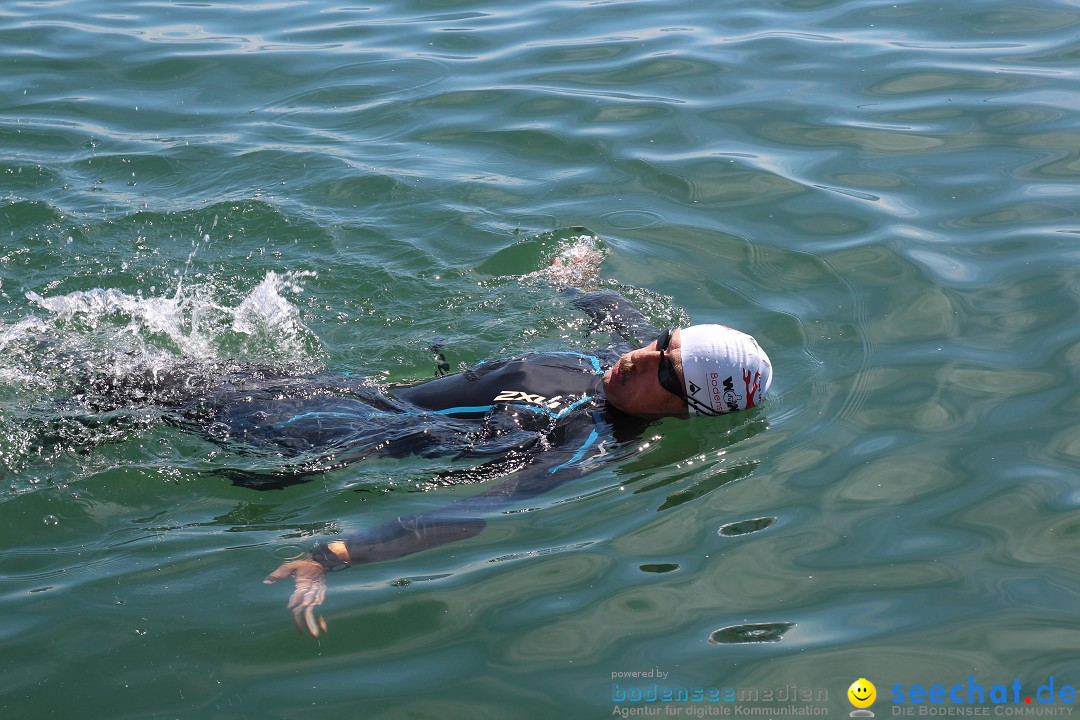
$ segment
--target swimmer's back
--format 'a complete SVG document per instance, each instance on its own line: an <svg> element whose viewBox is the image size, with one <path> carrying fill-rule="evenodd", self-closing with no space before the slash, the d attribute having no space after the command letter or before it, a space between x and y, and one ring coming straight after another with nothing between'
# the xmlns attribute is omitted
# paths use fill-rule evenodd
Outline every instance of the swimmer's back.
<svg viewBox="0 0 1080 720"><path fill-rule="evenodd" d="M486 363L468 371L435 379L418 385L390 388L391 395L417 407L443 414L466 417L486 414L495 406L503 403L520 407L525 410L558 416L584 400L602 400L602 365L599 357L577 352L531 353L509 360Z"/></svg>

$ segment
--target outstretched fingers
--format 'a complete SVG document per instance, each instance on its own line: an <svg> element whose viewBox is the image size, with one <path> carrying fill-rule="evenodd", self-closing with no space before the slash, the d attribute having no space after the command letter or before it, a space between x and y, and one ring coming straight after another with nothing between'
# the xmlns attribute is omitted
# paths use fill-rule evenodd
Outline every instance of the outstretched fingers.
<svg viewBox="0 0 1080 720"><path fill-rule="evenodd" d="M324 602L326 590L325 569L320 563L308 558L285 563L265 578L263 582L269 584L290 576L294 577L295 587L287 606L292 612L295 624L301 632L307 632L314 637L318 637L321 632L327 632L327 625L323 617L315 615L316 608Z"/></svg>
<svg viewBox="0 0 1080 720"><path fill-rule="evenodd" d="M315 617L315 610L325 600L325 578L322 574L316 578L298 575L296 576L296 588L290 599L287 607L292 611L297 628L302 632L306 630L314 637L319 637L320 631L325 632L327 628L325 620L321 616Z"/></svg>

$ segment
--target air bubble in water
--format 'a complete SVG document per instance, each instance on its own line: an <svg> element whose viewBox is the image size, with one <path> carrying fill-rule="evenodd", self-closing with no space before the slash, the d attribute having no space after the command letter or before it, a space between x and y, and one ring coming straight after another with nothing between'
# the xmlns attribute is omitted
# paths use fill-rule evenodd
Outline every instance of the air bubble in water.
<svg viewBox="0 0 1080 720"><path fill-rule="evenodd" d="M55 526L59 524L59 518L54 515L50 514L43 517L43 523L47 526Z"/></svg>

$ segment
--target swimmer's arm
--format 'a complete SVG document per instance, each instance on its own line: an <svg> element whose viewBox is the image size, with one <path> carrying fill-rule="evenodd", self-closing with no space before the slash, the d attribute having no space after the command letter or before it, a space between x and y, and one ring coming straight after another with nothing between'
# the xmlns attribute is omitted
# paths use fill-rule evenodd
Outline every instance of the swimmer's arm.
<svg viewBox="0 0 1080 720"><path fill-rule="evenodd" d="M539 494L560 484L570 477L572 473L561 473L562 477L548 473L550 462L534 461L483 492L426 512L400 517L383 525L347 534L336 540L316 545L312 552L312 558L329 569L344 565L357 565L396 559L418 552L476 536L486 527L485 517L504 510L517 502Z"/></svg>
<svg viewBox="0 0 1080 720"><path fill-rule="evenodd" d="M472 538L487 526L486 518L507 510L582 475L623 457L623 452L599 449L612 439L601 426L588 422L565 425L553 439L557 447L530 458L515 456L492 461L471 469L476 475L501 478L482 492L427 512L397 518L380 526L347 533L332 541L316 544L308 556L286 563L266 577L266 584L293 577L297 588L287 603L297 627L315 637L326 630L326 622L314 613L326 596L325 572L339 568L396 559L442 545ZM454 475L455 471L449 471L442 476Z"/></svg>
<svg viewBox="0 0 1080 720"><path fill-rule="evenodd" d="M312 558L330 569L343 565L356 565L395 559L424 550L475 536L485 528L486 518L553 489L566 482L620 458L622 453L598 450L613 439L604 425L585 420L560 427L548 439L556 447L531 455L513 453L465 471L458 469L445 471L438 476L444 482L460 480L459 475L492 478L484 491L428 511L395 519L380 526L360 530L314 548Z"/></svg>
<svg viewBox="0 0 1080 720"><path fill-rule="evenodd" d="M486 491L439 508L409 516L401 517L379 526L350 533L328 542L318 543L307 557L285 563L265 578L265 584L293 576L296 586L288 604L297 628L316 637L327 630L325 620L314 613L326 596L326 572L337 568L396 559L418 552L476 536L486 527L485 517L543 493L582 474L582 470L576 465L564 468L567 458L565 453L549 452L511 473ZM588 469L594 470L599 463L593 463Z"/></svg>
<svg viewBox="0 0 1080 720"><path fill-rule="evenodd" d="M285 563L265 578L264 583L270 584L287 577L295 579L295 589L287 605L299 630L316 637L327 630L325 619L315 613L326 597L326 572L339 567L396 559L416 552L472 537L480 532L486 524L480 514L494 510L509 503L513 499L498 494L501 483L491 491L432 511L397 519L384 525L345 535L342 539L317 544L308 556Z"/></svg>
<svg viewBox="0 0 1080 720"><path fill-rule="evenodd" d="M629 300L614 291L606 290L588 292L582 289L596 287L600 284L599 276L604 254L592 243L578 244L565 249L552 259L550 266L543 273L548 281L557 288L581 310L593 319L593 330L604 330L618 335L631 346L639 347L653 340L659 332Z"/></svg>
<svg viewBox="0 0 1080 720"><path fill-rule="evenodd" d="M562 294L570 299L576 307L593 319L593 330L606 330L622 337L626 342L639 347L650 342L659 334L659 330L627 299L618 293L608 290L585 292L577 288L562 289Z"/></svg>
<svg viewBox="0 0 1080 720"><path fill-rule="evenodd" d="M522 458L493 461L471 471L479 476L488 471L505 473L501 479L483 492L425 512L399 518L379 526L347 534L336 540L316 545L311 557L329 568L391 560L442 545L470 538L480 533L486 525L485 518L504 511L526 500L536 497L621 457L621 453L605 452L597 458L596 454L584 467L577 456L585 434L594 442L598 439L592 432L594 425L581 425L572 437L561 438L565 449L548 451L523 462Z"/></svg>

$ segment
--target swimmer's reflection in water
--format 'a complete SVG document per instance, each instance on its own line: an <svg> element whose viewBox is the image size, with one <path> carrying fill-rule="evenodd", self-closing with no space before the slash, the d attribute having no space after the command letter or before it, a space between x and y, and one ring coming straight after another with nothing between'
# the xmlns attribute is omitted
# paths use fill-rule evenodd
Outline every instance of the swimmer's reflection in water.
<svg viewBox="0 0 1080 720"><path fill-rule="evenodd" d="M102 407L132 399L173 408L177 422L218 441L264 449L286 457L320 457L320 462L306 466L306 475L372 457L437 456L479 461L473 477L501 478L484 492L445 506L317 544L307 556L285 563L265 578L267 584L291 576L296 586L288 604L298 628L317 637L327 626L315 611L325 598L327 570L391 559L476 535L485 525L484 517L627 455L651 420L663 416L719 415L751 408L761 402L771 383L771 361L751 336L717 324L658 330L624 298L612 292L587 293L573 289L564 291L601 328L612 331L612 346L596 353L566 352L535 353L481 365L464 373L444 375L423 383L380 391L350 376L327 374L283 378L266 369L250 368L216 377L161 374L151 378L122 378L99 384L88 392ZM304 481L304 471L293 475L234 474L235 482L262 490ZM449 482L461 470L444 473Z"/></svg>

